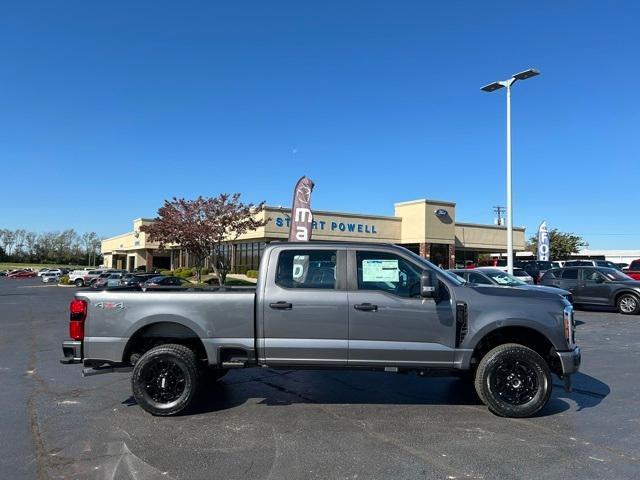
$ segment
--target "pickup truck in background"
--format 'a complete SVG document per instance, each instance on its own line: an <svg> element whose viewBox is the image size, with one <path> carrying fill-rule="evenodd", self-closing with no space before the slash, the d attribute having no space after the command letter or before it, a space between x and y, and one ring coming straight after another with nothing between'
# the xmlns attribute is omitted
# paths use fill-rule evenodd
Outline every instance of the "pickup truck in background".
<svg viewBox="0 0 640 480"><path fill-rule="evenodd" d="M135 291L126 287L96 291L79 291L70 305L70 340L63 342L63 363L83 363L84 375L130 369L133 397L142 408L153 415L172 415L185 411L194 399L205 374L217 379L229 370L258 366L287 369L318 368L374 369L389 372L416 372L420 375L443 374L472 376L479 398L497 415L512 417L530 417L546 405L552 392L552 372L565 380L565 388L570 391L570 378L579 368L581 355L575 341L575 325L572 306L561 296L548 292L487 285L470 285L402 247L391 245L310 242L306 243L272 243L264 250L256 287Z"/></svg>
<svg viewBox="0 0 640 480"><path fill-rule="evenodd" d="M639 259L632 261L628 268L623 270L623 273L636 280L640 280L640 259Z"/></svg>

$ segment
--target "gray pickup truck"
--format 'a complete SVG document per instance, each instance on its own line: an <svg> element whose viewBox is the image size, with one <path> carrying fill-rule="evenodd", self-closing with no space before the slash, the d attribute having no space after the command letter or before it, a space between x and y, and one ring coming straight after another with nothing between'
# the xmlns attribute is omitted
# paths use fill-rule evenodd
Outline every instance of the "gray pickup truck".
<svg viewBox="0 0 640 480"><path fill-rule="evenodd" d="M78 292L70 306L70 341L63 341L63 363L83 363L85 375L120 370L132 370L132 391L138 405L153 415L174 415L190 406L205 375L217 380L230 369L253 367L374 369L389 372L415 371L420 375L459 375L473 379L478 396L495 414L510 417L529 417L543 408L551 396L552 372L564 379L566 390L570 390L570 376L579 369L581 354L575 342L575 325L572 306L558 294L505 287L470 285L403 248L387 244L311 243L271 243L262 256L256 288L180 289L173 291L135 291L124 288Z"/></svg>

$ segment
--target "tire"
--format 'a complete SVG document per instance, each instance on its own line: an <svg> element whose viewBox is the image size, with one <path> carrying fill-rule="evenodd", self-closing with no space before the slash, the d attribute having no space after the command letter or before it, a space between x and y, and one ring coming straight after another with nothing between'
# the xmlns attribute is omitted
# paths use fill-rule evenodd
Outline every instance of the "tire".
<svg viewBox="0 0 640 480"><path fill-rule="evenodd" d="M134 398L144 411L156 416L166 416L175 415L187 410L196 396L201 382L201 369L194 351L185 346L176 344L167 344L153 348L145 353L135 364L132 375L132 389Z"/></svg>
<svg viewBox="0 0 640 480"><path fill-rule="evenodd" d="M629 293L625 293L620 296L617 300L616 305L618 312L627 315L632 315L640 313L640 299L636 296Z"/></svg>
<svg viewBox="0 0 640 480"><path fill-rule="evenodd" d="M476 371L475 382L476 391L482 402L496 415L505 417L520 418L532 416L543 408L549 400L552 388L552 379L550 370L544 359L536 351L522 345L512 343L498 346L487 353L481 360Z"/></svg>
<svg viewBox="0 0 640 480"><path fill-rule="evenodd" d="M84 285L84 281L81 279L76 279L74 282L74 283L76 286L77 287L83 287Z"/></svg>

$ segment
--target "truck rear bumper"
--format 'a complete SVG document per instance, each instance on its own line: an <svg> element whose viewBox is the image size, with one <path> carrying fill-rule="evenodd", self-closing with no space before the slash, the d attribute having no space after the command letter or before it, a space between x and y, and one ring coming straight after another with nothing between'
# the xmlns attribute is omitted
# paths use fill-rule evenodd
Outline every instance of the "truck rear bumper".
<svg viewBox="0 0 640 480"><path fill-rule="evenodd" d="M68 340L63 342L62 347L63 353L63 357L59 363L68 364L82 363L82 341Z"/></svg>

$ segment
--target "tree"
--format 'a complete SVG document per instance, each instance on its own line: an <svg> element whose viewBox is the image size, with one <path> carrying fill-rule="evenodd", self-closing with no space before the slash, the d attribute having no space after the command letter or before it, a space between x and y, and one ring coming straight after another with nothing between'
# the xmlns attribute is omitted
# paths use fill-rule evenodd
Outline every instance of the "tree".
<svg viewBox="0 0 640 480"><path fill-rule="evenodd" d="M216 197L199 197L194 200L179 199L174 197L171 201L165 201L153 223L148 225L143 225L140 229L147 234L149 242L158 242L161 249L171 245L176 245L186 250L192 257L195 264L197 281L201 282L201 273L206 259L210 259L211 266L220 285L224 285L230 266L229 258L223 254L223 243L235 240L241 235L265 225L268 220L258 220L256 214L264 208L265 202L257 204L245 204L240 201L240 193L232 194L221 194Z"/></svg>
<svg viewBox="0 0 640 480"><path fill-rule="evenodd" d="M558 229L553 229L548 232L549 236L550 250L550 258L553 260L560 260L569 258L572 253L576 253L583 247L588 246L588 244L581 236L571 233L560 232ZM530 237L529 241L528 250L537 253L538 239L537 235Z"/></svg>

